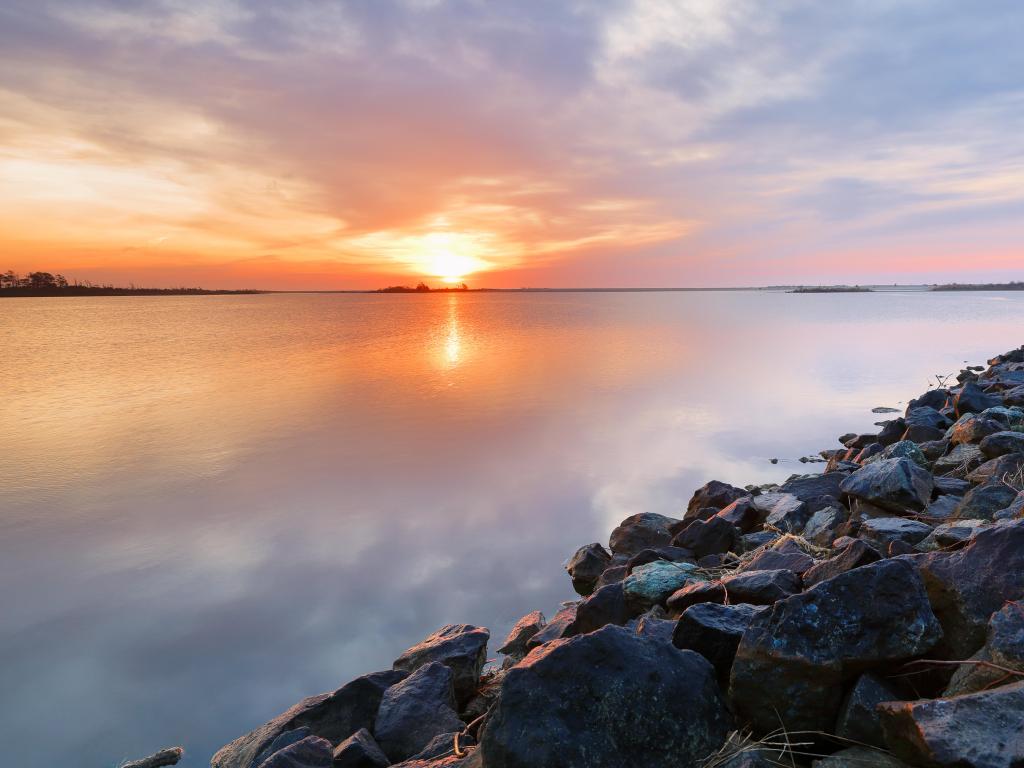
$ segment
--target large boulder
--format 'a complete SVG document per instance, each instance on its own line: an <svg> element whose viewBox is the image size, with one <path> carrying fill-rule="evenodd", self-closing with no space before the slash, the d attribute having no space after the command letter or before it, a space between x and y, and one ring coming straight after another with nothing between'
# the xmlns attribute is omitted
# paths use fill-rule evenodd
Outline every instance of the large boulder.
<svg viewBox="0 0 1024 768"><path fill-rule="evenodd" d="M754 618L739 645L731 676L730 695L735 711L761 733L776 729L782 722L788 729L829 730L835 721L840 704L843 682L879 664L911 658L929 650L942 636L941 629L930 609L922 580L909 562L885 559L836 576L799 595L777 602L770 610Z"/></svg>
<svg viewBox="0 0 1024 768"><path fill-rule="evenodd" d="M577 550L566 565L566 569L570 576L575 591L582 596L587 596L593 592L597 581L610 564L612 555L598 543L592 543Z"/></svg>
<svg viewBox="0 0 1024 768"><path fill-rule="evenodd" d="M950 420L933 407L925 405L909 409L905 418L907 428L902 438L919 444L928 441L943 439L945 431L950 424Z"/></svg>
<svg viewBox="0 0 1024 768"><path fill-rule="evenodd" d="M670 544L672 537L671 528L680 521L659 514L651 513L639 513L626 518L611 533L609 544L612 553L632 556L645 549L656 548Z"/></svg>
<svg viewBox="0 0 1024 768"><path fill-rule="evenodd" d="M292 743L273 753L259 764L258 768L331 768L333 762L332 745L327 740L314 736L308 736L300 740Z"/></svg>
<svg viewBox="0 0 1024 768"><path fill-rule="evenodd" d="M982 464L985 458L978 445L963 443L955 446L946 454L936 459L933 464L933 472L937 475L948 475L963 478L970 472Z"/></svg>
<svg viewBox="0 0 1024 768"><path fill-rule="evenodd" d="M983 645L989 620L1006 602L1024 597L1024 520L1010 523L1002 523L978 532L973 541L961 549L950 552L936 552L911 557L922 576L935 614L942 625L945 635L942 646L948 658L963 659L968 657Z"/></svg>
<svg viewBox="0 0 1024 768"><path fill-rule="evenodd" d="M780 486L780 491L794 496L808 505L809 512L813 512L839 497L841 485L846 476L846 472L827 472L825 473L793 476Z"/></svg>
<svg viewBox="0 0 1024 768"><path fill-rule="evenodd" d="M576 616L579 603L569 603L564 605L552 618L549 622L526 641L526 648L528 652L541 645L549 642L576 634Z"/></svg>
<svg viewBox="0 0 1024 768"><path fill-rule="evenodd" d="M258 768L257 757L262 761L267 757L266 750L283 734L305 728L302 736L315 735L335 745L362 728L372 731L383 694L390 687L407 677L407 673L399 670L388 670L357 678L331 693L325 693L305 699L272 720L220 749L211 760L211 768Z"/></svg>
<svg viewBox="0 0 1024 768"><path fill-rule="evenodd" d="M380 747L393 763L417 755L436 735L462 730L465 724L456 715L453 685L454 674L451 668L436 660L420 667L406 679L388 689L382 698L375 728L373 733Z"/></svg>
<svg viewBox="0 0 1024 768"><path fill-rule="evenodd" d="M695 492L688 504L684 519L699 517L700 510L707 508L712 508L716 510L722 510L733 502L750 495L749 491L713 479Z"/></svg>
<svg viewBox="0 0 1024 768"><path fill-rule="evenodd" d="M1024 764L1024 681L986 691L945 699L885 703L879 706L883 728L888 746L896 756L914 764L934 768L961 768L967 766L982 768L1018 768Z"/></svg>
<svg viewBox="0 0 1024 768"><path fill-rule="evenodd" d="M784 569L777 570L745 571L725 577L721 581L730 603L745 603L753 605L769 605L801 591L802 586L800 577L792 571Z"/></svg>
<svg viewBox="0 0 1024 768"><path fill-rule="evenodd" d="M1003 405L1002 399L997 396L986 393L976 382L967 382L956 396L954 402L955 411L958 418L967 413L980 413L990 408Z"/></svg>
<svg viewBox="0 0 1024 768"><path fill-rule="evenodd" d="M931 497L934 483L931 474L906 457L883 460L870 464L855 472L843 481L841 488L843 494L867 502L872 505L898 513L916 512L925 509Z"/></svg>
<svg viewBox="0 0 1024 768"><path fill-rule="evenodd" d="M940 549L952 549L966 543L985 527L986 521L974 519L951 520L952 521L938 525L927 537L917 544L917 549L924 552L934 551Z"/></svg>
<svg viewBox="0 0 1024 768"><path fill-rule="evenodd" d="M789 570L802 575L815 564L815 560L808 554L791 538L782 538L774 541L740 566L739 571Z"/></svg>
<svg viewBox="0 0 1024 768"><path fill-rule="evenodd" d="M839 505L833 505L821 509L814 513L805 526L802 534L805 540L819 547L829 547L836 538L840 535L840 531L849 519L849 511Z"/></svg>
<svg viewBox="0 0 1024 768"><path fill-rule="evenodd" d="M751 497L744 497L730 504L715 515L727 521L745 534L755 530L763 522L764 517L755 506Z"/></svg>
<svg viewBox="0 0 1024 768"><path fill-rule="evenodd" d="M625 765L664 768L693 765L718 749L733 725L715 683L713 667L698 654L679 650L666 643L642 637L616 626L540 648L507 673L500 697L483 732L480 749L483 764L490 768L620 768Z"/></svg>
<svg viewBox="0 0 1024 768"><path fill-rule="evenodd" d="M739 642L754 616L768 608L742 604L725 605L714 603L702 603L691 606L684 611L673 631L672 642L677 648L694 651L705 657L715 668L720 680L727 682Z"/></svg>
<svg viewBox="0 0 1024 768"><path fill-rule="evenodd" d="M1024 453L1010 453L988 460L968 473L967 480L973 484L981 484L993 479L1009 481L1009 485L1018 485L1024 469ZM1018 482L1013 482L1016 478Z"/></svg>
<svg viewBox="0 0 1024 768"><path fill-rule="evenodd" d="M525 656L528 651L527 644L546 624L546 619L541 611L534 611L519 619L509 632L498 652L504 654L517 661Z"/></svg>
<svg viewBox="0 0 1024 768"><path fill-rule="evenodd" d="M991 459L1007 454L1014 453L1024 454L1024 432L1010 431L999 431L984 438L980 443L979 448L985 456Z"/></svg>
<svg viewBox="0 0 1024 768"><path fill-rule="evenodd" d="M993 478L975 487L965 495L955 509L954 514L957 518L990 520L994 519L996 513L1008 507L1016 497L1019 491L999 478Z"/></svg>
<svg viewBox="0 0 1024 768"><path fill-rule="evenodd" d="M452 670L456 700L462 704L475 692L486 657L487 645L490 636L489 629L466 624L451 624L443 627L403 653L393 664L394 668L411 673L423 666L435 662L440 662Z"/></svg>
<svg viewBox="0 0 1024 768"><path fill-rule="evenodd" d="M812 514L806 502L802 500L793 494L785 493L778 500L769 513L765 521L766 526L783 533L800 533L804 528Z"/></svg>
<svg viewBox="0 0 1024 768"><path fill-rule="evenodd" d="M948 436L952 444L975 443L980 443L984 438L1004 430L1004 424L997 420L980 414L973 413L962 416L951 428Z"/></svg>
<svg viewBox="0 0 1024 768"><path fill-rule="evenodd" d="M672 563L665 561L656 561L635 568L622 582L622 586L626 603L634 612L640 613L655 605L661 605L675 592L683 587L689 581L700 581L704 579L697 574L697 566L689 563Z"/></svg>
<svg viewBox="0 0 1024 768"><path fill-rule="evenodd" d="M728 552L736 548L737 543L741 535L740 531L725 518L716 515L705 521L695 520L673 539L673 544L678 547L692 552L697 559L708 555Z"/></svg>

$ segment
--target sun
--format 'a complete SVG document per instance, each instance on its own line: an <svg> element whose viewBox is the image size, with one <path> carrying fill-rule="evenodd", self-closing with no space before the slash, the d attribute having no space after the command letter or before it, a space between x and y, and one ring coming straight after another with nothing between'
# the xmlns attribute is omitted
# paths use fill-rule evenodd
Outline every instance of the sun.
<svg viewBox="0 0 1024 768"><path fill-rule="evenodd" d="M425 250L423 261L423 271L430 275L450 284L462 282L466 276L487 267L487 263L477 257L465 243L453 242L448 238L437 238L430 242Z"/></svg>

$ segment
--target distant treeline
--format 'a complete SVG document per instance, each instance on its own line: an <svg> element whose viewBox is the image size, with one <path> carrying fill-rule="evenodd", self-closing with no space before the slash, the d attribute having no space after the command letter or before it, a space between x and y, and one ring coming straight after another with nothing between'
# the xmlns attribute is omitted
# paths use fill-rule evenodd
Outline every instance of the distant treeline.
<svg viewBox="0 0 1024 768"><path fill-rule="evenodd" d="M792 293L855 293L872 292L872 288L858 286L837 285L839 286L799 286L788 292Z"/></svg>
<svg viewBox="0 0 1024 768"><path fill-rule="evenodd" d="M68 281L63 275L46 272L31 272L23 277L13 271L9 270L0 274L0 297L88 296L141 295L253 294L262 292L257 290L209 290L195 287L159 288L118 287L111 285L98 285L90 282Z"/></svg>
<svg viewBox="0 0 1024 768"><path fill-rule="evenodd" d="M415 293L438 292L460 292L470 290L465 282L458 286L439 288L431 288L425 282L420 282L415 287L403 286L393 286L377 289L377 292L386 293Z"/></svg>
<svg viewBox="0 0 1024 768"><path fill-rule="evenodd" d="M931 286L930 290L935 291L993 291L1016 290L1024 290L1024 281L1012 281L1007 283L965 284L955 283Z"/></svg>

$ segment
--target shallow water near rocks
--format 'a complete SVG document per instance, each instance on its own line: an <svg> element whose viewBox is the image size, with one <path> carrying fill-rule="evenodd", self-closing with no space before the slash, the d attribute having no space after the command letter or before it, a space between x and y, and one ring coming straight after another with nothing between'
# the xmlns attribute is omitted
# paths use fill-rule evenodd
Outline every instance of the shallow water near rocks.
<svg viewBox="0 0 1024 768"><path fill-rule="evenodd" d="M903 292L801 295L766 292L303 295L17 299L0 302L0 479L0 733L6 766L111 765L177 743L187 747L186 765L204 766L215 749L303 698L389 664L407 647L448 621L490 626L492 652L517 617L538 607L550 617L573 592L561 564L580 544L605 540L618 519L638 511L679 514L695 488L712 477L742 485L820 469L794 460L836 444L836 434L872 430L874 407L900 407L941 375L1024 343L1024 294Z"/></svg>

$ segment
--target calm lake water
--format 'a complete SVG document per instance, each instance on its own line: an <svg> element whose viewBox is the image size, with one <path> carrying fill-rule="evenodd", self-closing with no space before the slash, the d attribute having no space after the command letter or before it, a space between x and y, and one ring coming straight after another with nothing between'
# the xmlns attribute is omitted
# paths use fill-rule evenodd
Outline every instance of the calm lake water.
<svg viewBox="0 0 1024 768"><path fill-rule="evenodd" d="M712 477L738 484L778 480L806 468L794 459L832 445L838 433L871 429L873 406L900 406L937 375L1024 343L1024 294L904 293L849 295L719 292L414 295L297 295L7 300L0 303L0 740L9 767L106 766L178 743L187 748L186 766L203 766L218 747L302 698L387 666L403 649L446 622L471 622L492 628L492 650L517 617L538 607L550 616L573 593L561 564L580 544L604 540L618 519L638 511L678 514L695 488Z"/></svg>

